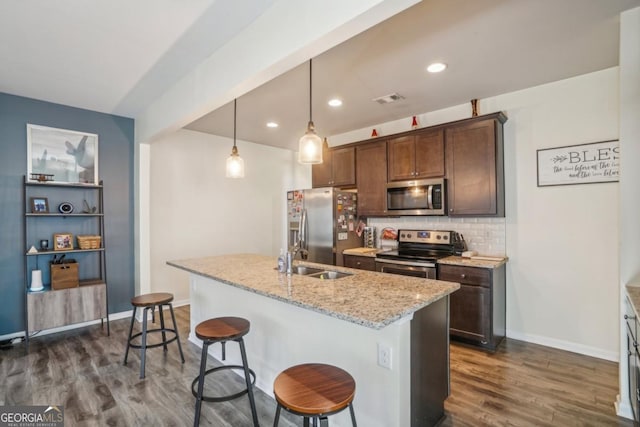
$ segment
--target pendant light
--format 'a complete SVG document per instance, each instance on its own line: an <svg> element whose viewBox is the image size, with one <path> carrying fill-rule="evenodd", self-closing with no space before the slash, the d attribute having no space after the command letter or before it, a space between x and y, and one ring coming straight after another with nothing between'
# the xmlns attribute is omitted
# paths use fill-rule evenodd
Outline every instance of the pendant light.
<svg viewBox="0 0 640 427"><path fill-rule="evenodd" d="M315 128L312 119L312 61L310 58L309 63L309 107L310 115L306 133L299 139L299 162L303 164L318 164L322 163L322 140L315 132Z"/></svg>
<svg viewBox="0 0 640 427"><path fill-rule="evenodd" d="M236 145L236 121L237 109L236 104L238 100L234 99L234 117L233 140L233 146L231 154L226 161L226 178L244 178L244 160L239 156L238 151Z"/></svg>

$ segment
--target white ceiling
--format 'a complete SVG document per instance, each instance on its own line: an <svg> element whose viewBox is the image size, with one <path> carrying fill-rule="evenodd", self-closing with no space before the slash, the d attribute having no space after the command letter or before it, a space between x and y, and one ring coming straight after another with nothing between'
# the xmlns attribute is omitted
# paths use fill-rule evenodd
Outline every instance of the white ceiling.
<svg viewBox="0 0 640 427"><path fill-rule="evenodd" d="M619 12L640 5L640 0L424 0L417 5L314 58L313 76L314 105L313 118L319 134L328 136L463 103L607 68L618 64ZM2 92L134 118L161 96L163 92L272 6L276 0L233 1L229 0L109 0L5 0L0 3L0 88ZM303 64L238 99L238 139L297 150L297 140L304 132L308 118L308 63ZM231 103L190 124L188 128L225 136L233 136L233 112ZM428 75L423 68L434 59L449 63L449 69L440 75ZM396 91L406 98L393 104L379 105L371 99ZM344 106L331 110L325 102L334 95L344 99ZM275 131L264 127L269 119L281 124Z"/></svg>

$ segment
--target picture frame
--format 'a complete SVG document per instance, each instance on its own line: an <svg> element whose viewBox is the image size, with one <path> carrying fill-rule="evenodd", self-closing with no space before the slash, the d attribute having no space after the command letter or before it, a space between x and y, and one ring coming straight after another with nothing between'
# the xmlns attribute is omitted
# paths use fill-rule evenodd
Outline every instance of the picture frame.
<svg viewBox="0 0 640 427"><path fill-rule="evenodd" d="M53 250L58 251L73 250L74 248L73 239L73 235L70 233L58 233L53 235Z"/></svg>
<svg viewBox="0 0 640 427"><path fill-rule="evenodd" d="M90 184L94 185L99 183L98 166L98 134L49 127L32 124L27 124L27 175L30 182L37 182L37 177L52 176L54 177L46 182L77 184Z"/></svg>
<svg viewBox="0 0 640 427"><path fill-rule="evenodd" d="M44 197L31 197L30 200L31 209L31 213L38 214L49 214L49 209L48 198Z"/></svg>
<svg viewBox="0 0 640 427"><path fill-rule="evenodd" d="M596 183L615 182L619 181L620 149L618 139L598 142L542 149L537 149L537 187Z"/></svg>

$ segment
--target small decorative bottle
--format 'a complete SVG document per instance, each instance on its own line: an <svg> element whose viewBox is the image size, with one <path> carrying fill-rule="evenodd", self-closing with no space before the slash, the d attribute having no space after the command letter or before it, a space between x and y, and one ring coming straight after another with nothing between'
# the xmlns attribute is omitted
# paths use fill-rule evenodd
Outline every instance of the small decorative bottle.
<svg viewBox="0 0 640 427"><path fill-rule="evenodd" d="M285 266L286 261L283 249L281 247L280 252L280 254L278 258L278 271L281 273L285 273L286 271L286 264Z"/></svg>
<svg viewBox="0 0 640 427"><path fill-rule="evenodd" d="M415 130L416 129L418 128L417 116L413 116L412 121L411 128Z"/></svg>

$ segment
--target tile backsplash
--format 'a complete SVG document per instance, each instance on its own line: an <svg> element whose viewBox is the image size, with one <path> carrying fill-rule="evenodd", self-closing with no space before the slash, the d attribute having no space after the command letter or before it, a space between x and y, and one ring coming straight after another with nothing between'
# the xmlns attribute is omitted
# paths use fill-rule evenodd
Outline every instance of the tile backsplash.
<svg viewBox="0 0 640 427"><path fill-rule="evenodd" d="M368 226L376 227L376 243L377 247L387 246L390 242L380 240L381 230L387 227L398 229L419 229L442 230L453 230L463 235L469 249L477 252L482 255L489 255L502 256L506 255L506 227L505 218L458 218L427 216L416 216L414 217L379 218L368 218Z"/></svg>

